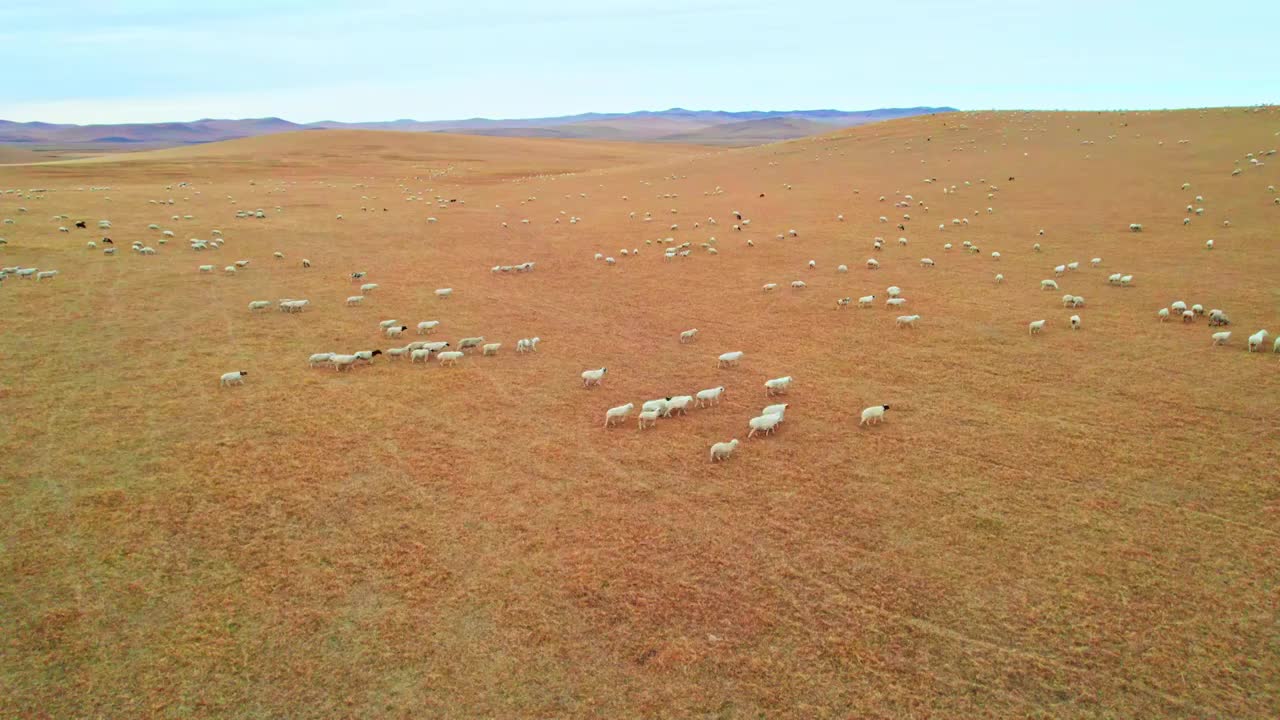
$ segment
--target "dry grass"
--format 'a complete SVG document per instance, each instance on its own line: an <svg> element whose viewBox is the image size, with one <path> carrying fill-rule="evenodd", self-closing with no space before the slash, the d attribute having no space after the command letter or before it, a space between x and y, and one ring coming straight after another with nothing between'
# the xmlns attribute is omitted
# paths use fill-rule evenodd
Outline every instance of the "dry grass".
<svg viewBox="0 0 1280 720"><path fill-rule="evenodd" d="M1262 326L1280 332L1280 211L1268 193L1280 161L1230 177L1244 153L1273 148L1280 117L1269 109L1147 114L989 114L910 119L743 151L376 133L305 133L92 161L0 169L0 187L49 187L43 201L0 196L0 216L26 205L0 261L62 270L55 282L6 281L0 289L0 510L0 715L15 717L931 717L1266 718L1280 712L1280 647L1276 626L1280 552L1280 381L1276 356L1245 354L1242 338ZM441 319L443 340L478 334L505 344L498 358L467 357L456 370L383 362L346 374L305 368L310 352L386 347L376 321ZM600 428L606 407L724 384L727 402L645 430ZM1212 348L1205 325L1157 324L1153 312L1177 298L1227 310L1236 322L1230 347ZM745 441L746 421L765 404L762 381L793 374L786 425L773 438ZM890 310L834 310L836 297L877 293L898 283L922 327L898 332ZM1087 299L1083 332L1069 332L1059 294L1037 290L1053 265L1077 259L1087 267L1059 282ZM115 222L116 259L82 249L92 230L61 236L48 218L57 213ZM876 222L900 191L924 200L905 234ZM152 221L179 235L150 259L126 251ZM249 299L311 298L303 315L249 314ZM382 285L360 309L342 307L354 269ZM694 240L694 257L667 264L646 238ZM467 202L444 209L404 200L398 185ZM882 401L893 406L883 427L857 429L857 411ZM729 463L707 463L708 445L737 435L745 442ZM196 275L197 264L253 260L237 278ZM184 246L218 226L228 238L223 250L199 255ZM874 234L912 242L885 246L880 272L862 270ZM642 255L607 270L591 254L639 246ZM493 277L490 265L537 260L534 274ZM604 387L581 390L580 371L607 365ZM1202 193L1207 213L1183 228L1183 205ZM218 389L219 373L249 369L245 387ZM760 284L798 279L810 288L761 295ZM745 349L742 367L718 371L715 355ZM967 238L983 247L981 258L940 249ZM514 355L516 338L543 337L536 356ZM750 234L730 230L731 209L753 218ZM1135 273L1134 288L1107 287L1114 271ZM234 210L259 207L268 220L234 220ZM1042 318L1051 326L1032 340L1025 322ZM675 342L686 327L702 329L696 344ZM446 284L457 292L445 303L430 294ZM696 250L713 233L719 256ZM935 229L965 215L973 225Z"/></svg>

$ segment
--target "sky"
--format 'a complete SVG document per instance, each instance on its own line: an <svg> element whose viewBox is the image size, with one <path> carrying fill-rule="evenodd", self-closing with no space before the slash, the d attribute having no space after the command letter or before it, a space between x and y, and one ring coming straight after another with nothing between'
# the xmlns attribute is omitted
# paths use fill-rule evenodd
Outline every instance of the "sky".
<svg viewBox="0 0 1280 720"><path fill-rule="evenodd" d="M1280 73L1270 35L1280 26L1280 1L1242 0L1204 3L1179 0L878 0L365 0L187 0L0 0L0 119L88 124L277 116L297 122L529 117L671 108L731 110L855 109L947 105L964 109L1131 109L1280 103Z"/></svg>

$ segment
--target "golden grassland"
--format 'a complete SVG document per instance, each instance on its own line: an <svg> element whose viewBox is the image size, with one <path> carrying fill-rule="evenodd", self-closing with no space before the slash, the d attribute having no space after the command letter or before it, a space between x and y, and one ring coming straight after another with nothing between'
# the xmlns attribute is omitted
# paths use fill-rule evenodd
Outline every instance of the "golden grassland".
<svg viewBox="0 0 1280 720"><path fill-rule="evenodd" d="M907 119L748 150L358 132L312 132L0 170L0 188L47 188L42 200L0 194L1 262L61 270L53 281L6 280L0 289L0 717L149 717L1266 718L1280 714L1280 361L1244 351L1244 337L1263 326L1280 333L1280 205L1280 158L1252 168L1244 156L1277 146L1280 114L1269 108L1153 113L978 113ZM387 348L378 320L441 320L440 340L481 334L504 349L448 368L378 360L348 373L306 368L311 352ZM660 422L655 429L601 428L607 407L724 384L724 404ZM1225 309L1235 321L1229 345L1213 348L1205 322L1159 324L1154 313L1176 299ZM747 420L765 406L764 379L794 375L786 421L774 437L746 440ZM837 297L877 294L895 283L922 319L916 331L896 329L891 309L835 310ZM303 314L249 313L249 300L309 297ZM84 249L98 218L111 219L118 257ZM359 308L344 307L357 269L381 286ZM664 263L656 238L694 242L692 257ZM744 442L730 462L709 464L708 446L735 436ZM251 260L235 277L196 274L196 265ZM860 409L890 403L885 425L859 429ZM223 249L195 254L186 239L224 231ZM1038 282L1072 259L1083 265L1045 293ZM61 235L51 216L66 212L92 228ZM581 370L608 367L602 388L582 389ZM491 275L490 266L537 261L530 274ZM248 369L244 387L218 388L219 374ZM717 369L717 354L745 350L740 368ZM537 354L515 355L516 338L541 336ZM1132 288L1107 286L1110 272L1134 273ZM136 238L160 249L152 258L127 251ZM1080 311L1060 306L1066 291L1087 298ZM753 220L746 232L731 230L733 209ZM235 211L262 207L267 219L235 219ZM159 247L152 221L178 235ZM1026 322L1045 318L1046 332L1030 338ZM904 193L929 207L893 208ZM1184 227L1186 203L1207 209ZM698 248L715 235L719 255Z"/></svg>

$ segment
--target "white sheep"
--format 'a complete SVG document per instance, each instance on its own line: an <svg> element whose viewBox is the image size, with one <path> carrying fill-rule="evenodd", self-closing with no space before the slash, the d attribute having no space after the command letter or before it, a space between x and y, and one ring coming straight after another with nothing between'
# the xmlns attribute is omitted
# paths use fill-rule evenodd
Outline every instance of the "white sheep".
<svg viewBox="0 0 1280 720"><path fill-rule="evenodd" d="M837 268L837 273L847 273L848 269L847 265L841 264Z"/></svg>
<svg viewBox="0 0 1280 720"><path fill-rule="evenodd" d="M694 397L687 395L680 395L671 397L666 399L666 406L662 413L662 417L670 417L672 411L678 410L683 415L687 415L687 410L694 401Z"/></svg>
<svg viewBox="0 0 1280 720"><path fill-rule="evenodd" d="M1065 308L1072 305L1074 300L1074 296L1070 294L1065 294L1062 299L1062 303Z"/></svg>
<svg viewBox="0 0 1280 720"><path fill-rule="evenodd" d="M1205 245L1206 249L1211 250L1214 248L1214 239L1210 239L1206 241Z"/></svg>
<svg viewBox="0 0 1280 720"><path fill-rule="evenodd" d="M1083 307L1085 304L1085 299L1081 296L1073 296L1071 304L1072 307Z"/></svg>
<svg viewBox="0 0 1280 720"><path fill-rule="evenodd" d="M540 339L541 338L535 337L518 340L516 347L516 353L536 352L536 346Z"/></svg>
<svg viewBox="0 0 1280 720"><path fill-rule="evenodd" d="M1041 286L1042 290L1046 290L1050 289L1055 290L1059 289L1059 287L1055 280L1049 279L1045 279L1041 281Z"/></svg>
<svg viewBox="0 0 1280 720"><path fill-rule="evenodd" d="M681 332L679 338L679 343L686 343L695 340L699 329L694 328Z"/></svg>
<svg viewBox="0 0 1280 720"><path fill-rule="evenodd" d="M270 307L272 303L268 300L256 300L251 302L247 305L250 311L256 311Z"/></svg>
<svg viewBox="0 0 1280 720"><path fill-rule="evenodd" d="M920 263L921 267L930 267L934 266L934 262L931 258L925 257L926 258L921 258Z"/></svg>
<svg viewBox="0 0 1280 720"><path fill-rule="evenodd" d="M360 290L362 294L366 294L371 292L379 287L378 283L368 283L361 285Z"/></svg>
<svg viewBox="0 0 1280 720"><path fill-rule="evenodd" d="M379 322L380 328L384 330L390 327L398 325L400 321L397 319L390 319Z"/></svg>
<svg viewBox="0 0 1280 720"><path fill-rule="evenodd" d="M900 297L892 297L887 300L885 304L886 308L895 308L903 306L908 301L904 298Z"/></svg>
<svg viewBox="0 0 1280 720"><path fill-rule="evenodd" d="M1040 320L1029 323L1029 334L1033 335L1038 333L1043 330L1046 325L1046 320Z"/></svg>
<svg viewBox="0 0 1280 720"><path fill-rule="evenodd" d="M432 320L430 321L423 321L417 324L416 330L418 335L429 334L438 327L440 323L439 321Z"/></svg>
<svg viewBox="0 0 1280 720"><path fill-rule="evenodd" d="M501 346L501 343L490 343L482 346L482 356L496 356Z"/></svg>
<svg viewBox="0 0 1280 720"><path fill-rule="evenodd" d="M198 272L203 273L211 273L215 269L215 265L200 265L198 268Z"/></svg>
<svg viewBox="0 0 1280 720"><path fill-rule="evenodd" d="M384 328L384 335L388 338L398 338L404 331L408 329L407 326L402 325L400 326L395 326Z"/></svg>
<svg viewBox="0 0 1280 720"><path fill-rule="evenodd" d="M1143 228L1142 224L1136 223L1131 223L1129 226L1129 230L1132 232L1142 232Z"/></svg>
<svg viewBox="0 0 1280 720"><path fill-rule="evenodd" d="M346 298L346 306L352 306L357 305L362 303L364 299L364 295L358 295L356 296L350 296Z"/></svg>
<svg viewBox="0 0 1280 720"><path fill-rule="evenodd" d="M237 270L234 265L229 265L224 267L224 273L230 275L236 274Z"/></svg>
<svg viewBox="0 0 1280 720"><path fill-rule="evenodd" d="M744 355L744 351L732 351L720 355L718 359L718 367L736 366Z"/></svg>
<svg viewBox="0 0 1280 720"><path fill-rule="evenodd" d="M1267 330L1263 329L1252 335L1248 339L1248 352L1253 352L1262 346L1266 338L1269 334Z"/></svg>
<svg viewBox="0 0 1280 720"><path fill-rule="evenodd" d="M453 288L441 288L435 290L435 294L438 299L442 300L447 299L451 296L453 292Z"/></svg>
<svg viewBox="0 0 1280 720"><path fill-rule="evenodd" d="M1079 315L1072 315L1069 319L1070 325L1073 330L1077 330L1081 328L1081 319Z"/></svg>
<svg viewBox="0 0 1280 720"><path fill-rule="evenodd" d="M404 356L407 353L411 353L411 348L408 346L397 348L389 348L385 353L389 358L394 359Z"/></svg>
<svg viewBox="0 0 1280 720"><path fill-rule="evenodd" d="M584 371L581 375L584 387L590 387L600 385L604 376L608 368L602 367L598 369Z"/></svg>
<svg viewBox="0 0 1280 720"><path fill-rule="evenodd" d="M870 307L877 297L874 295L869 295L867 296L863 296L858 299L858 303L859 307Z"/></svg>
<svg viewBox="0 0 1280 720"><path fill-rule="evenodd" d="M917 322L920 318L919 314L899 316L896 319L896 324L899 328L908 327L915 328Z"/></svg>
<svg viewBox="0 0 1280 720"><path fill-rule="evenodd" d="M712 445L710 449L710 461L713 462L727 460L733 453L739 445L739 440L735 438L727 442L719 442Z"/></svg>
<svg viewBox="0 0 1280 720"><path fill-rule="evenodd" d="M326 352L324 353L316 353L311 355L308 360L308 365L313 368L318 365L322 365L330 363L337 353Z"/></svg>
<svg viewBox="0 0 1280 720"><path fill-rule="evenodd" d="M458 360L462 358L465 354L459 351L447 351L445 352L440 352L437 357L440 365L442 367L446 365L456 365Z"/></svg>
<svg viewBox="0 0 1280 720"><path fill-rule="evenodd" d="M1121 286L1128 286L1131 284L1134 277L1133 275L1123 275L1120 279Z"/></svg>
<svg viewBox="0 0 1280 720"><path fill-rule="evenodd" d="M463 338L459 341L458 350L463 351L471 348L478 347L484 342L485 338L482 335L477 337L469 337Z"/></svg>
<svg viewBox="0 0 1280 720"><path fill-rule="evenodd" d="M1232 333L1231 331L1225 331L1221 332L1213 333L1211 337L1214 345L1225 345L1231 337ZM1279 338L1277 342L1280 342Z"/></svg>
<svg viewBox="0 0 1280 720"><path fill-rule="evenodd" d="M719 403L720 399L723 395L725 389L723 385L719 387L702 390L696 393L696 407L703 407L706 405L715 405Z"/></svg>
<svg viewBox="0 0 1280 720"><path fill-rule="evenodd" d="M815 269L816 267L816 261L811 259L808 263L809 270L810 269Z"/></svg>
<svg viewBox="0 0 1280 720"><path fill-rule="evenodd" d="M301 262L303 268L310 268L311 266L311 262L309 259L303 258Z"/></svg>
<svg viewBox="0 0 1280 720"><path fill-rule="evenodd" d="M877 424L884 422L885 412L891 407L888 405L877 405L868 407L862 411L860 425Z"/></svg>
<svg viewBox="0 0 1280 720"><path fill-rule="evenodd" d="M1003 274L996 274L994 280L995 284L1000 284L1004 281L1004 277Z"/></svg>
<svg viewBox="0 0 1280 720"><path fill-rule="evenodd" d="M777 287L777 283L768 283L762 286L762 291L765 293L772 292Z"/></svg>
<svg viewBox="0 0 1280 720"><path fill-rule="evenodd" d="M1073 261L1066 264L1067 271L1074 271L1078 270L1079 266L1079 261Z"/></svg>
<svg viewBox="0 0 1280 720"><path fill-rule="evenodd" d="M791 287L794 289L803 289L807 287L806 283L803 281L797 280L791 282Z"/></svg>
<svg viewBox="0 0 1280 720"><path fill-rule="evenodd" d="M425 362L429 361L432 354L431 349L421 348L422 347L410 350L410 363Z"/></svg>
<svg viewBox="0 0 1280 720"><path fill-rule="evenodd" d="M785 394L790 385L793 380L792 376L785 376L768 380L764 384L764 388L767 396L775 394Z"/></svg>
<svg viewBox="0 0 1280 720"><path fill-rule="evenodd" d="M244 376L248 375L248 371L235 371L222 374L220 378L220 386L224 387L232 385L242 385Z"/></svg>
<svg viewBox="0 0 1280 720"><path fill-rule="evenodd" d="M617 422L624 421L634 409L634 403L627 403L627 404L615 407L606 411L605 426L607 428Z"/></svg>
<svg viewBox="0 0 1280 720"><path fill-rule="evenodd" d="M753 437L757 431L767 435L773 433L783 416L776 414L769 414L755 417L749 420L749 430L748 438Z"/></svg>
<svg viewBox="0 0 1280 720"><path fill-rule="evenodd" d="M866 267L870 270L875 270L879 268L879 262L874 259L868 259L866 262Z"/></svg>
<svg viewBox="0 0 1280 720"><path fill-rule="evenodd" d="M1062 276L1066 270L1066 265L1059 265L1054 267L1054 272L1056 276Z"/></svg>
<svg viewBox="0 0 1280 720"><path fill-rule="evenodd" d="M647 426L651 427L656 426L656 421L661 414L659 410L644 410L638 416L638 428L642 429Z"/></svg>
<svg viewBox="0 0 1280 720"><path fill-rule="evenodd" d="M1166 322L1170 315L1170 311L1169 308L1161 308L1157 313L1158 318L1162 322Z"/></svg>

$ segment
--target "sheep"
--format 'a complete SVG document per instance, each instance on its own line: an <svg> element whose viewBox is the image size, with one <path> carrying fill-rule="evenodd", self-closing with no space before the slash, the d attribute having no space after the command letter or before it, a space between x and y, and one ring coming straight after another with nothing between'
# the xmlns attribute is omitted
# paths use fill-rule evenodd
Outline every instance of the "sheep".
<svg viewBox="0 0 1280 720"><path fill-rule="evenodd" d="M739 445L739 440L735 438L728 442L719 442L712 445L710 449L710 461L713 462L727 460L733 453Z"/></svg>
<svg viewBox="0 0 1280 720"><path fill-rule="evenodd" d="M1074 296L1070 294L1065 294L1062 299L1062 303L1065 308L1072 305L1074 300Z"/></svg>
<svg viewBox="0 0 1280 720"><path fill-rule="evenodd" d="M248 375L248 371L241 370L222 374L220 378L220 386L225 387L233 385L242 385L244 376Z"/></svg>
<svg viewBox="0 0 1280 720"><path fill-rule="evenodd" d="M384 334L387 338L398 338L407 328L407 326L400 325L402 326L396 326L388 327L383 330Z"/></svg>
<svg viewBox="0 0 1280 720"><path fill-rule="evenodd" d="M590 387L600 385L604 376L607 372L607 368L603 367L598 369L584 371L581 375L583 383L583 387Z"/></svg>
<svg viewBox="0 0 1280 720"><path fill-rule="evenodd" d="M377 289L379 285L375 283L368 283L361 285L360 290L362 294L367 294Z"/></svg>
<svg viewBox="0 0 1280 720"><path fill-rule="evenodd" d="M921 258L920 263L921 267L930 267L934 266L934 262L931 258L925 257L926 258Z"/></svg>
<svg viewBox="0 0 1280 720"><path fill-rule="evenodd" d="M501 343L490 343L482 346L482 356L496 356L501 346Z"/></svg>
<svg viewBox="0 0 1280 720"><path fill-rule="evenodd" d="M1029 323L1029 334L1033 335L1043 330L1046 324L1046 320L1040 320Z"/></svg>
<svg viewBox="0 0 1280 720"><path fill-rule="evenodd" d="M453 288L441 288L435 290L435 294L438 299L443 300L447 299L451 296L453 292Z"/></svg>
<svg viewBox="0 0 1280 720"><path fill-rule="evenodd" d="M993 251L990 255L993 260L998 261L1002 256L1000 255L1002 254L997 251Z"/></svg>
<svg viewBox="0 0 1280 720"><path fill-rule="evenodd" d="M736 366L744 355L744 351L732 351L720 355L718 359L718 367Z"/></svg>
<svg viewBox="0 0 1280 720"><path fill-rule="evenodd" d="M908 239L904 237L899 237L898 242L900 246L906 246L908 243Z"/></svg>
<svg viewBox="0 0 1280 720"><path fill-rule="evenodd" d="M438 353L438 360L441 367L447 365L456 365L459 359L465 356L464 352L456 351L446 351Z"/></svg>
<svg viewBox="0 0 1280 720"><path fill-rule="evenodd" d="M364 295L359 295L355 296L351 296L347 297L345 302L347 306L351 306L358 305L362 303L364 299Z"/></svg>
<svg viewBox="0 0 1280 720"><path fill-rule="evenodd" d="M785 394L793 379L791 376L786 376L767 380L764 384L764 388L767 396L775 394Z"/></svg>
<svg viewBox="0 0 1280 720"><path fill-rule="evenodd" d="M1131 223L1129 226L1129 230L1132 232L1142 232L1143 228L1142 224L1136 223Z"/></svg>
<svg viewBox="0 0 1280 720"><path fill-rule="evenodd" d="M1067 270L1072 271L1078 270L1079 266L1079 261L1074 261L1066 264Z"/></svg>
<svg viewBox="0 0 1280 720"><path fill-rule="evenodd" d="M237 260L234 264L239 268L243 268L250 264L250 260Z"/></svg>
<svg viewBox="0 0 1280 720"><path fill-rule="evenodd" d="M777 283L768 283L762 286L762 290L765 294L773 291L777 287Z"/></svg>
<svg viewBox="0 0 1280 720"><path fill-rule="evenodd" d="M1081 296L1072 296L1071 307L1083 307L1085 304L1085 299Z"/></svg>
<svg viewBox="0 0 1280 720"><path fill-rule="evenodd" d="M268 300L257 300L249 302L248 307L249 311L256 311L270 307L272 303Z"/></svg>
<svg viewBox="0 0 1280 720"><path fill-rule="evenodd" d="M330 363L337 353L329 352L324 353L316 353L311 355L308 360L308 365L313 368L317 366Z"/></svg>
<svg viewBox="0 0 1280 720"><path fill-rule="evenodd" d="M516 347L516 353L536 352L536 346L540 339L541 338L535 337L518 340Z"/></svg>
<svg viewBox="0 0 1280 720"><path fill-rule="evenodd" d="M895 308L903 306L908 301L904 298L898 297L891 297L886 301L885 305L886 309L891 308Z"/></svg>
<svg viewBox="0 0 1280 720"><path fill-rule="evenodd" d="M311 266L311 262L309 259L303 258L301 262L303 268L310 268Z"/></svg>
<svg viewBox="0 0 1280 720"><path fill-rule="evenodd" d="M1190 322L1194 322L1195 317L1195 313L1190 310L1186 310L1181 313L1183 322L1185 323Z"/></svg>
<svg viewBox="0 0 1280 720"><path fill-rule="evenodd" d="M1043 252L1042 251L1041 246L1039 243L1035 243L1034 245L1033 243L1033 251L1037 253Z"/></svg>
<svg viewBox="0 0 1280 720"><path fill-rule="evenodd" d="M1129 286L1133 279L1134 275L1123 275L1120 279L1121 286Z"/></svg>
<svg viewBox="0 0 1280 720"><path fill-rule="evenodd" d="M1077 330L1081 328L1081 319L1079 315L1072 315L1069 319L1070 325L1073 330Z"/></svg>
<svg viewBox="0 0 1280 720"><path fill-rule="evenodd" d="M1214 247L1214 239L1210 239L1206 241L1205 246L1207 250L1212 250Z"/></svg>
<svg viewBox="0 0 1280 720"><path fill-rule="evenodd" d="M783 422L785 418L785 411L789 404L783 403L766 406L761 412L761 415L779 415L779 423Z"/></svg>
<svg viewBox="0 0 1280 720"><path fill-rule="evenodd" d="M1280 353L1280 337L1277 337L1273 344L1273 353Z"/></svg>
<svg viewBox="0 0 1280 720"><path fill-rule="evenodd" d="M350 273L350 278L352 282L357 282L363 279L367 275L367 271L358 271Z"/></svg>
<svg viewBox="0 0 1280 720"><path fill-rule="evenodd" d="M995 284L1001 284L1004 280L1004 275L999 273L995 275L994 280Z"/></svg>
<svg viewBox="0 0 1280 720"><path fill-rule="evenodd" d="M1050 289L1055 290L1059 289L1059 287L1055 280L1049 279L1045 279L1041 281L1041 286L1042 290L1048 290Z"/></svg>
<svg viewBox="0 0 1280 720"><path fill-rule="evenodd" d="M807 287L806 283L803 281L797 280L791 282L791 287L794 289L803 289Z"/></svg>
<svg viewBox="0 0 1280 720"><path fill-rule="evenodd" d="M215 266L213 265L199 265L198 268L198 272L203 273L210 273L214 270Z"/></svg>
<svg viewBox="0 0 1280 720"><path fill-rule="evenodd" d="M1214 345L1225 345L1232 335L1232 331L1223 331L1221 332L1213 333L1211 337ZM1277 342L1280 342L1279 338Z"/></svg>
<svg viewBox="0 0 1280 720"><path fill-rule="evenodd" d="M649 410L647 411L642 411L638 416L638 428L643 429L647 426L652 427L656 425L656 421L660 414L658 410Z"/></svg>
<svg viewBox="0 0 1280 720"><path fill-rule="evenodd" d="M228 275L232 275L236 274L237 270L234 265L224 266L224 273Z"/></svg>
<svg viewBox="0 0 1280 720"><path fill-rule="evenodd" d="M662 417L670 417L673 410L679 410L682 415L686 415L688 407L694 402L694 396L681 395L671 397L666 399L666 406L662 413Z"/></svg>
<svg viewBox="0 0 1280 720"><path fill-rule="evenodd" d="M389 348L385 353L389 358L393 359L401 357L412 351L408 345L404 347L396 348Z"/></svg>
<svg viewBox="0 0 1280 720"><path fill-rule="evenodd" d="M96 249L98 244L92 241L88 241L86 244L86 249Z"/></svg>
<svg viewBox="0 0 1280 720"><path fill-rule="evenodd" d="M874 302L877 296L873 295L869 295L858 298L858 303L859 307L870 307Z"/></svg>
<svg viewBox="0 0 1280 720"><path fill-rule="evenodd" d="M695 340L699 329L694 328L681 332L679 338L679 343L686 343Z"/></svg>
<svg viewBox="0 0 1280 720"><path fill-rule="evenodd" d="M1108 284L1119 284L1122 277L1122 273L1112 273L1108 278Z"/></svg>
<svg viewBox="0 0 1280 720"><path fill-rule="evenodd" d="M914 329L918 320L921 318L919 314L899 316L896 319L896 325L900 328L909 327Z"/></svg>
<svg viewBox="0 0 1280 720"><path fill-rule="evenodd" d="M889 286L886 291L890 298L895 298L899 297L901 293L901 289L897 286Z"/></svg>
<svg viewBox="0 0 1280 720"><path fill-rule="evenodd" d="M283 259L284 257L283 253L278 251L277 251L273 253L273 257L277 259Z"/></svg>
<svg viewBox="0 0 1280 720"><path fill-rule="evenodd" d="M1059 276L1063 275L1066 270L1066 265L1059 265L1054 267L1055 276Z"/></svg>
<svg viewBox="0 0 1280 720"><path fill-rule="evenodd" d="M1193 304L1190 309L1195 315L1199 316L1204 315L1205 311L1203 306L1199 304Z"/></svg>
<svg viewBox="0 0 1280 720"><path fill-rule="evenodd" d="M616 422L624 421L627 416L634 410L634 403L627 403L627 404L615 407L607 410L605 420L605 425L606 429Z"/></svg>
<svg viewBox="0 0 1280 720"><path fill-rule="evenodd" d="M410 362L413 363L429 361L433 351L422 347L410 350Z"/></svg>
<svg viewBox="0 0 1280 720"><path fill-rule="evenodd" d="M1169 308L1162 308L1156 313L1160 321L1163 322L1167 321L1170 315L1170 311Z"/></svg>
<svg viewBox="0 0 1280 720"><path fill-rule="evenodd" d="M1219 309L1213 309L1208 312L1210 326L1218 326L1229 325L1231 322L1228 316L1224 312Z"/></svg>
<svg viewBox="0 0 1280 720"><path fill-rule="evenodd" d="M1090 260L1091 267L1097 267L1101 264L1102 260L1100 257L1095 257Z"/></svg>
<svg viewBox="0 0 1280 720"><path fill-rule="evenodd" d="M1267 330L1263 329L1252 335L1248 339L1248 352L1252 353L1257 349L1261 347L1266 338L1269 334Z"/></svg>
<svg viewBox="0 0 1280 720"><path fill-rule="evenodd" d="M302 312L305 307L309 304L309 300L301 299L303 300L282 300L279 304L280 311L285 312Z"/></svg>
<svg viewBox="0 0 1280 720"><path fill-rule="evenodd" d="M60 272L56 270L39 271L35 276L37 282L43 279L52 279Z"/></svg>
<svg viewBox="0 0 1280 720"><path fill-rule="evenodd" d="M396 319L390 319L379 322L380 328L384 330L390 327L398 325L399 321Z"/></svg>
<svg viewBox="0 0 1280 720"><path fill-rule="evenodd" d="M809 270L810 269L815 269L816 267L816 261L811 259L808 263Z"/></svg>
<svg viewBox="0 0 1280 720"><path fill-rule="evenodd" d="M782 416L775 414L756 416L749 420L750 431L747 438L753 437L758 431L765 435L772 433L781 420Z"/></svg>
<svg viewBox="0 0 1280 720"><path fill-rule="evenodd" d="M839 264L837 268L837 273L847 273L848 269L847 265L843 264Z"/></svg>
<svg viewBox="0 0 1280 720"><path fill-rule="evenodd" d="M702 390L696 393L696 407L703 407L707 405L715 405L719 403L720 399L723 395L725 389L723 385L718 387Z"/></svg>
<svg viewBox="0 0 1280 720"><path fill-rule="evenodd" d="M428 334L441 324L439 321L432 320L430 321L424 321L417 324L416 331L418 335Z"/></svg>
<svg viewBox="0 0 1280 720"><path fill-rule="evenodd" d="M372 350L356 351L355 356L360 360L362 360L368 363L372 363L372 361L375 356L383 354L383 351L374 349L376 350Z"/></svg>
<svg viewBox="0 0 1280 720"><path fill-rule="evenodd" d="M870 270L875 270L879 268L879 262L874 259L868 259L866 262L866 267Z"/></svg>
<svg viewBox="0 0 1280 720"><path fill-rule="evenodd" d="M887 404L868 407L862 411L861 416L860 426L872 424L879 424L884 422L885 412L891 407Z"/></svg>

